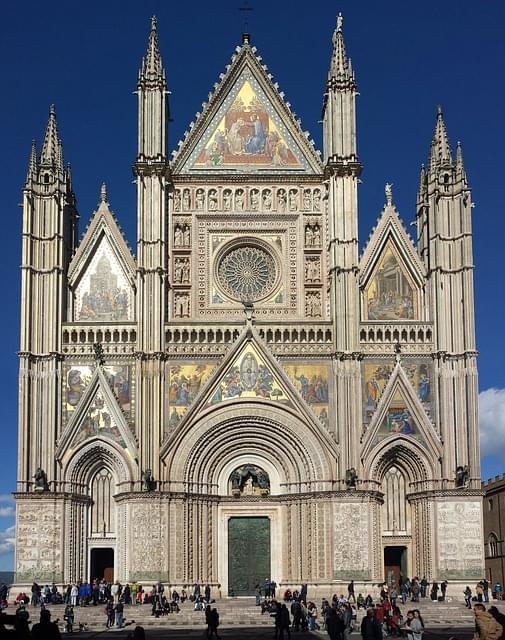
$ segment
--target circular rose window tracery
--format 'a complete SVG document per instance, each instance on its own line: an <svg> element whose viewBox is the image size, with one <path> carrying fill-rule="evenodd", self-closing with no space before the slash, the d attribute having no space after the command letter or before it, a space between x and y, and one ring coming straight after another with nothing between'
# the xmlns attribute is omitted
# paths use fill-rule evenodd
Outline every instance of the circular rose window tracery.
<svg viewBox="0 0 505 640"><path fill-rule="evenodd" d="M272 292L276 284L277 271L274 257L265 249L256 245L242 245L231 249L225 253L219 262L217 270L217 275L219 284L224 293L233 299L244 302L256 301L264 298Z"/></svg>

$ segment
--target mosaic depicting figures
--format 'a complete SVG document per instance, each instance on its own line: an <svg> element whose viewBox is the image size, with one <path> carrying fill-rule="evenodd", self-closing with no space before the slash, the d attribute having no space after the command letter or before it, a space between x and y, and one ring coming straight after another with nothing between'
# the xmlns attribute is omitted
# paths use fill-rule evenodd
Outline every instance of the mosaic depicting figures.
<svg viewBox="0 0 505 640"><path fill-rule="evenodd" d="M220 402L237 398L263 398L287 403L288 399L278 381L270 368L252 346L248 345L233 364L226 372L208 404L215 404Z"/></svg>
<svg viewBox="0 0 505 640"><path fill-rule="evenodd" d="M371 281L368 285L365 294L366 314L367 320L411 320L417 318L417 306L416 293L392 248L388 246Z"/></svg>
<svg viewBox="0 0 505 640"><path fill-rule="evenodd" d="M72 445L76 446L85 440L91 437L98 436L106 437L111 439L122 447L126 449L126 444L114 419L104 400L103 396L99 390L96 395L90 408L79 429L79 431Z"/></svg>
<svg viewBox="0 0 505 640"><path fill-rule="evenodd" d="M108 246L102 244L101 248L84 277L77 290L76 320L83 321L118 321L130 319L131 299L131 292L126 280Z"/></svg>
<svg viewBox="0 0 505 640"><path fill-rule="evenodd" d="M66 424L74 410L76 409L93 375L93 370L91 366L81 365L66 365L64 369L63 392L63 422ZM132 423L132 371L130 366L111 365L103 367L103 372L112 389L120 407L123 411L128 422Z"/></svg>
<svg viewBox="0 0 505 640"><path fill-rule="evenodd" d="M237 166L242 167L249 164L264 166L283 166L300 167L299 163L267 111L263 102L247 79L242 85L234 100L220 121L205 147L201 152L196 161L195 166Z"/></svg>
<svg viewBox="0 0 505 640"><path fill-rule="evenodd" d="M284 369L299 392L302 398L312 409L324 426L328 427L329 423L328 410L329 397L328 388L328 366L320 364L309 365L305 364L285 364Z"/></svg>
<svg viewBox="0 0 505 640"><path fill-rule="evenodd" d="M388 381L394 366L393 362L376 361L372 362L368 361L362 365L363 385L363 400L364 422L369 423L376 409L384 388ZM431 366L424 361L417 361L415 362L405 362L402 365L412 386L422 403L429 409L431 405Z"/></svg>
<svg viewBox="0 0 505 640"><path fill-rule="evenodd" d="M170 428L174 428L179 422L189 406L190 406L209 377L215 368L215 364L203 363L179 364L170 366L168 373L168 418Z"/></svg>

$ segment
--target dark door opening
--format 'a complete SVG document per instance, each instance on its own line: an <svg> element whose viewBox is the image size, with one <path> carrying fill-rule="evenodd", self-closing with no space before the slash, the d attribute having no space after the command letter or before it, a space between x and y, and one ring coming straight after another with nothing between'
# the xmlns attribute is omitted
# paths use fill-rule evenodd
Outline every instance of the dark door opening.
<svg viewBox="0 0 505 640"><path fill-rule="evenodd" d="M90 579L103 579L111 583L114 581L114 550L111 548L96 548L91 550L91 556Z"/></svg>
<svg viewBox="0 0 505 640"><path fill-rule="evenodd" d="M403 546L389 546L384 548L384 578L389 587L398 589L402 579L404 579L408 576L407 567L407 547Z"/></svg>
<svg viewBox="0 0 505 640"><path fill-rule="evenodd" d="M270 554L270 521L268 517L233 517L228 520L228 595L237 596L253 595L257 585L263 586L266 579L270 579L271 575Z"/></svg>

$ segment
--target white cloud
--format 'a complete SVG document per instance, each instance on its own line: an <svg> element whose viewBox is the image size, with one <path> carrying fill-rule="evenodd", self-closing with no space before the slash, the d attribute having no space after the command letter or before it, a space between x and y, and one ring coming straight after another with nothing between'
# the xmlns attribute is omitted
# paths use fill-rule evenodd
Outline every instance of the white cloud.
<svg viewBox="0 0 505 640"><path fill-rule="evenodd" d="M14 499L12 495L8 494L0 494L0 503L14 503Z"/></svg>
<svg viewBox="0 0 505 640"><path fill-rule="evenodd" d="M15 541L15 527L14 525L7 528L0 532L0 556L9 554L14 551Z"/></svg>
<svg viewBox="0 0 505 640"><path fill-rule="evenodd" d="M8 506L0 506L0 517L8 517L15 516L16 510L15 512L15 507L10 505L6 505Z"/></svg>
<svg viewBox="0 0 505 640"><path fill-rule="evenodd" d="M479 394L479 410L480 432L481 455L484 457L490 455L496 456L502 460L505 465L505 389L490 388L484 391Z"/></svg>

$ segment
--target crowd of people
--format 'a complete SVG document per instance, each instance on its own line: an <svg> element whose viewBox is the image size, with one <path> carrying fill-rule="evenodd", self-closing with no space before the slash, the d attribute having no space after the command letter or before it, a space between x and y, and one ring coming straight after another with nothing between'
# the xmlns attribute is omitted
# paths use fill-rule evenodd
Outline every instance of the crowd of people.
<svg viewBox="0 0 505 640"><path fill-rule="evenodd" d="M402 580L398 588L382 584L376 602L370 594L355 593L354 580L347 585L347 595L334 595L329 599L323 598L319 607L308 596L308 587L305 582L298 590L287 589L277 596L277 584L267 578L263 585L256 585L256 603L261 609L261 614L269 614L274 619L275 639L280 640L290 637L291 632L325 630L331 640L348 640L354 631L360 632L363 640L382 640L387 637L401 637L410 640L423 640L424 623L420 610L414 606L404 614L399 607L426 598L442 603L446 598L448 581L428 583L425 577ZM150 605L152 615L157 618L177 611L188 600L193 609L204 613L208 638L218 638L219 614L213 603L211 586L196 583L189 588L185 586L179 592L158 582L150 590L135 582L124 584L96 580L90 583L84 582L66 585L60 592L55 584L41 586L33 582L30 597L24 592L16 596L17 607L14 615L7 616L2 612L7 608L8 590L6 585L0 583L0 637L8 619L16 634L12 637L53 639L60 637L59 619L53 623L47 604L65 604L63 629L67 632L74 632L75 607L104 606L106 628L122 628L125 624L125 606ZM482 579L473 590L468 585L463 593L466 606L475 612L475 638L479 640L505 640L505 616L494 605L486 609L491 597L501 601L502 587L497 582L492 589L487 579ZM30 631L28 605L40 607L40 621L32 626ZM131 636L137 640L144 637L142 627L137 627ZM365 614L358 625L358 612L364 608ZM84 625L78 630L85 630Z"/></svg>

